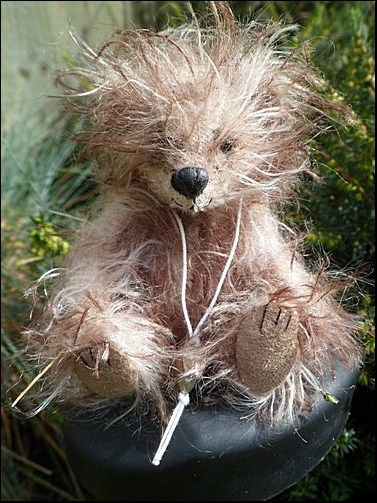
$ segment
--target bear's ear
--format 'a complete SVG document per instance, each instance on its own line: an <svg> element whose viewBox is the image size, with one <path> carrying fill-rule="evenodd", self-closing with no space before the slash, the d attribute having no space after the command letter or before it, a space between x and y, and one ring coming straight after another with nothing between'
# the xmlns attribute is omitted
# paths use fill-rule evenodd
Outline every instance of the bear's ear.
<svg viewBox="0 0 377 503"><path fill-rule="evenodd" d="M329 121L344 125L353 124L354 120L351 109L346 105L323 77L318 69L314 67L307 52L307 46L303 44L286 54L285 59L276 69L269 87L271 95L275 97L282 109L291 113L295 116L300 116L305 120L311 122L314 130L321 129L322 124Z"/></svg>

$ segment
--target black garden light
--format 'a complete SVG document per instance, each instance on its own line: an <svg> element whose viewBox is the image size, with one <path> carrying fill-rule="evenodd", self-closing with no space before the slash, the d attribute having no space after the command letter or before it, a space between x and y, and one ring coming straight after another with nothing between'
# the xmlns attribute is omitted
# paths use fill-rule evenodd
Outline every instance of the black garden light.
<svg viewBox="0 0 377 503"><path fill-rule="evenodd" d="M292 485L305 475L323 459L342 430L348 417L357 374L339 366L335 373L334 383L330 389L333 400L320 399L306 415L302 417L297 426L274 426L259 428L251 421L241 419L242 415L239 411L221 406L187 407L183 415L160 465L154 467L152 460L160 441L161 433L159 427L152 423L136 421L131 424L121 420L106 429L110 416L101 422L65 421L66 452L69 460L82 485L98 500L109 501L262 501L267 500Z"/></svg>

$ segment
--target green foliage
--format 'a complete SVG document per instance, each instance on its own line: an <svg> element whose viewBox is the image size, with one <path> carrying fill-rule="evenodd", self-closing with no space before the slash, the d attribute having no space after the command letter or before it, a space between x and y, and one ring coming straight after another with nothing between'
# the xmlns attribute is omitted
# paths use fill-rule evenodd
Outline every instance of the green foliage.
<svg viewBox="0 0 377 503"><path fill-rule="evenodd" d="M374 463L373 419L371 415L374 384L374 305L368 275L374 260L374 80L374 2L297 1L257 2L232 1L232 5L241 19L251 11L257 19L284 19L301 25L300 38L311 41L314 61L334 87L333 98L350 104L354 112L354 126L317 137L310 144L316 173L325 180L325 184L315 185L308 180L301 197L300 212L290 212L288 222L307 231L307 243L327 252L334 263L349 271L359 268L358 304L352 307L362 319L362 339L365 349L365 362L361 372L349 424L321 464L289 490L273 499L287 501L347 501L356 496L368 496L373 489ZM7 387L18 384L19 374L23 374L22 389L31 379L31 374L15 343L27 319L28 307L22 294L26 287L44 271L58 265L69 249L72 233L86 210L86 204L93 198L92 167L77 151L75 143L67 139L83 126L61 113L42 112L39 108L10 116L2 131L2 304L3 308L2 333L3 374ZM4 453L2 497L5 501L63 500L81 501L85 499L64 458L61 435L61 418L57 411L44 412L30 421L22 422L5 409L2 413ZM138 26L163 28L170 19L170 24L179 23L184 19L185 2L160 1L156 2L124 2L132 11ZM193 1L193 9L200 13L205 13L205 2ZM12 388L4 397L8 404L18 393ZM73 65L74 58L67 53L66 62Z"/></svg>
<svg viewBox="0 0 377 503"><path fill-rule="evenodd" d="M331 134L321 137L310 145L315 151L317 173L326 180L326 184L313 189L308 205L308 209L317 229L311 232L309 238L311 242L320 243L326 251L332 251L332 257L338 264L345 266L351 261L358 261L362 258L365 262L372 263L374 255L374 128L374 95L373 74L374 70L373 25L369 2L347 2L347 8L339 9L335 2L319 2L319 4L327 3L326 14L320 21L326 32L330 32L338 43L330 58L320 59L320 51L315 51L315 58L332 84L342 94L333 94L340 99L343 95L351 105L355 114L355 126L347 131L341 131L339 136ZM306 29L306 35L309 35L309 25Z"/></svg>
<svg viewBox="0 0 377 503"><path fill-rule="evenodd" d="M34 257L38 260L44 260L48 255L55 256L60 256L64 257L69 252L70 246L69 242L58 235L51 221L47 221L42 217L34 217L32 219L34 226L29 232L29 236L31 240L31 251Z"/></svg>
<svg viewBox="0 0 377 503"><path fill-rule="evenodd" d="M324 393L323 396L325 400L326 401L327 401L334 404L338 404L339 402L339 400L333 395L329 393Z"/></svg>
<svg viewBox="0 0 377 503"><path fill-rule="evenodd" d="M65 460L60 421L56 411L44 412L30 421L22 421L8 411L9 405L33 378L33 373L17 347L16 341L23 327L27 325L30 308L23 295L26 288L46 270L59 264L59 260L67 253L69 246L69 235L76 225L81 210L92 196L91 165L82 161L78 162L75 156L75 143L68 139L66 131L74 131L77 126L63 114L42 113L39 108L26 113L22 111L4 126L2 142L2 295L2 378L4 382L4 401L6 405L2 412L2 452L4 461L2 467L2 501L54 500L82 500L83 496L75 478ZM76 213L74 219L68 218L67 211Z"/></svg>

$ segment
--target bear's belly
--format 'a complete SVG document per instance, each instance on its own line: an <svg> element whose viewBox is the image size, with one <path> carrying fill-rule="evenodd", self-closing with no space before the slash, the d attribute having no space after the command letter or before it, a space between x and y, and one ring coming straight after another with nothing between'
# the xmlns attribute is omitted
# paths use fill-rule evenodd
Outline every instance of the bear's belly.
<svg viewBox="0 0 377 503"><path fill-rule="evenodd" d="M181 223L184 230L185 252L180 231L174 223L173 216L169 210L166 214L140 214L124 234L128 236L128 242L135 243L145 242L149 245L140 247L143 251L138 260L139 266L136 272L143 287L142 309L147 317L171 330L178 340L187 338L188 332L184 311L187 311L187 317L194 331L201 320L208 312L217 290L231 252L236 230L236 214L232 212L190 215L180 214ZM244 253L243 232L215 303L213 316L209 316L206 325L210 324L222 304L226 303L228 307L228 316L232 316L232 306L243 300L242 296L250 290L251 278L251 270L244 260L240 263L240 258Z"/></svg>
<svg viewBox="0 0 377 503"><path fill-rule="evenodd" d="M201 255L200 259L192 257L187 272L187 279L183 287L184 277L181 264L179 272L176 268L173 275L167 263L156 271L150 271L144 275L143 281L146 286L146 291L144 309L147 317L171 330L177 340L187 339L189 332L186 321L188 317L193 332L204 316L208 319L203 325L203 329L208 329L209 324L213 324L218 312L226 311L226 318L232 318L239 310L240 294L234 287L233 279L236 274L238 285L243 284L242 289L244 293L248 278L232 270L232 280L226 277L213 307L212 305L227 258L223 256L212 256L207 260ZM180 263L182 259L180 254L177 259ZM218 320L216 330L219 330ZM164 278L171 278L165 282ZM241 296L241 302L245 299ZM187 314L185 321L185 310Z"/></svg>

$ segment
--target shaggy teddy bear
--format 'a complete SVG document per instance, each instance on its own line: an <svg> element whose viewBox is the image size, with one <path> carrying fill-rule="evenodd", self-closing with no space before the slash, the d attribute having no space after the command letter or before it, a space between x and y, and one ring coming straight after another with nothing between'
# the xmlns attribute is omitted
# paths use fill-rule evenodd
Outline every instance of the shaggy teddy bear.
<svg viewBox="0 0 377 503"><path fill-rule="evenodd" d="M84 56L83 66L62 72L57 80L66 91L64 98L69 109L88 120L83 139L96 161L102 195L82 229L64 270L45 273L38 285L59 274L60 280L48 299L42 316L26 334L28 350L42 370L50 363L41 391L42 407L54 398L81 406L105 406L134 399L167 418L178 391L183 399L191 393L204 403L211 395L244 403L249 415L272 421L293 420L318 398L336 360L357 366L358 352L353 334L357 326L353 316L344 311L333 295L342 286L331 281L321 268L311 271L299 251L297 234L284 223L284 203L293 198L302 174L311 172L307 144L313 135L325 130L327 119L347 116L347 109L325 97L327 86L312 67L303 48L288 49L286 39L293 27L270 24L238 24L226 2L210 2L213 24L201 25L194 15L191 24L157 33L146 30L122 30L95 52L77 40Z"/></svg>

